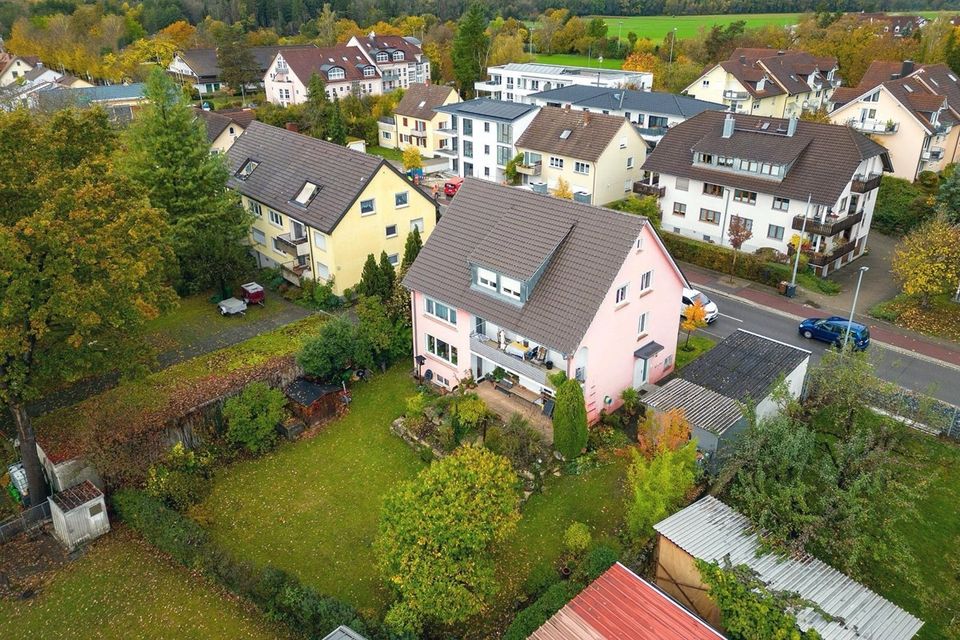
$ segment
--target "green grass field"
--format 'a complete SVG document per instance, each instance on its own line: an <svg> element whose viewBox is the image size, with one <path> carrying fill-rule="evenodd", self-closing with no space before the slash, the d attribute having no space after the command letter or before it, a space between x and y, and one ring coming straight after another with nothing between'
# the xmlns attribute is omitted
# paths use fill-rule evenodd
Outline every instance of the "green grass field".
<svg viewBox="0 0 960 640"><path fill-rule="evenodd" d="M599 66L596 58L590 58L586 56L574 54L554 54L552 55L536 55L535 60L540 63L594 68L601 67L607 69L621 69L624 60L616 59L609 59L605 58Z"/></svg>
<svg viewBox="0 0 960 640"><path fill-rule="evenodd" d="M0 600L0 638L70 638L74 640L162 640L173 638L188 640L274 640L286 637L282 630L274 628L261 617L198 576L174 564L127 530L120 528L94 544L83 557L65 568L46 585L35 599L28 601Z"/></svg>

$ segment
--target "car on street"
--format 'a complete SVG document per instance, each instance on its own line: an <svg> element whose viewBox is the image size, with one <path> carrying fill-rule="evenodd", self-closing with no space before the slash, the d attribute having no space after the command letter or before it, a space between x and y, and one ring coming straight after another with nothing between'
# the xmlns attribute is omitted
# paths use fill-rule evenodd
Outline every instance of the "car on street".
<svg viewBox="0 0 960 640"><path fill-rule="evenodd" d="M826 342L838 347L842 347L848 328L851 342L854 350L864 350L870 345L870 335L868 327L858 322L852 322L845 318L838 316L832 316L825 318L809 318L802 321L799 325L799 332L804 338L815 339Z"/></svg>
<svg viewBox="0 0 960 640"><path fill-rule="evenodd" d="M705 319L708 324L712 324L719 316L719 311L717 305L704 294L696 289L683 288L681 317L686 318L686 309L698 301L704 307L705 313Z"/></svg>

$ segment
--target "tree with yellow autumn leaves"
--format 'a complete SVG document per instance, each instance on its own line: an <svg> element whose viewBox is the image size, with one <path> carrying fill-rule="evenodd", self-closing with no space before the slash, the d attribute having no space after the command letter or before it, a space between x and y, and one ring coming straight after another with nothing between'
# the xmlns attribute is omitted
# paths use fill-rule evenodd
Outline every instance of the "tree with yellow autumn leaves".
<svg viewBox="0 0 960 640"><path fill-rule="evenodd" d="M956 292L960 278L960 226L954 225L943 215L939 215L905 237L896 249L892 262L892 271L895 279L899 282L904 293L917 299L922 308L929 308L931 297Z"/></svg>

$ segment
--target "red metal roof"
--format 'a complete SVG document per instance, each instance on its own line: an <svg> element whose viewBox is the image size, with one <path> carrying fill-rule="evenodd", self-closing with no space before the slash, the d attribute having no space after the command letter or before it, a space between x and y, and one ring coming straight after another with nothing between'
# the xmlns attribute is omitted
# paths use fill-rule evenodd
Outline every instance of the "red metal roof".
<svg viewBox="0 0 960 640"><path fill-rule="evenodd" d="M534 640L611 640L615 639L648 640L724 640L724 636L682 607L661 591L617 562L529 637Z"/></svg>

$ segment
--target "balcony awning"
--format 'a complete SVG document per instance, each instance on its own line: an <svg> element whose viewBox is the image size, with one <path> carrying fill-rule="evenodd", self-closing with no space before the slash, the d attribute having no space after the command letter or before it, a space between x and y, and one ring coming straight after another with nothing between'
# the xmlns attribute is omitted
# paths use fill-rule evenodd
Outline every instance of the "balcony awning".
<svg viewBox="0 0 960 640"><path fill-rule="evenodd" d="M641 347L634 352L635 358L644 359L648 359L655 355L665 348L660 344L655 341L651 341L651 342Z"/></svg>

